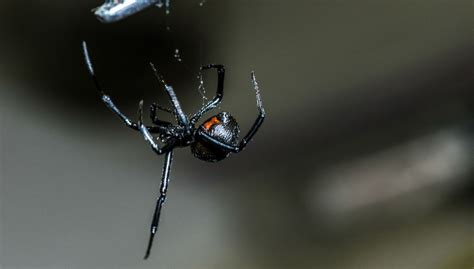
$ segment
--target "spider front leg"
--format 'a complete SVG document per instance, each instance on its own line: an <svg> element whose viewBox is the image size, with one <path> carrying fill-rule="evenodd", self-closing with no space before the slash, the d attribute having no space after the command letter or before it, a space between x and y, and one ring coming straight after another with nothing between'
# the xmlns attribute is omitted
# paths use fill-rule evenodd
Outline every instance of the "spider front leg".
<svg viewBox="0 0 474 269"><path fill-rule="evenodd" d="M88 52L87 45L84 40L82 44L83 46L83 52L88 70L93 80L98 92L100 95L102 100L108 108L122 120L125 124L128 127L135 130L139 130L138 124L132 121L119 110L108 95L104 93L96 76L94 70L93 65ZM163 133L166 129L161 126L146 126L147 130L153 133Z"/></svg>
<svg viewBox="0 0 474 269"><path fill-rule="evenodd" d="M225 69L223 65L211 64L209 65L203 66L201 67L201 71L213 68L217 69L218 76L217 89L216 94L212 100L210 101L205 105L196 113L192 116L190 120L191 124L195 124L201 117L203 115L209 111L219 105L222 100L223 96L224 84L225 73Z"/></svg>
<svg viewBox="0 0 474 269"><path fill-rule="evenodd" d="M203 139L217 147L227 151L231 151L232 152L237 153L244 149L248 143L253 137L256 133L263 122L265 117L265 112L262 101L259 88L255 76L254 72L252 70L251 77L253 87L256 93L256 97L257 107L259 111L259 115L255 121L251 128L245 136L237 146L230 145L219 141L214 138L203 132L199 133L199 134Z"/></svg>

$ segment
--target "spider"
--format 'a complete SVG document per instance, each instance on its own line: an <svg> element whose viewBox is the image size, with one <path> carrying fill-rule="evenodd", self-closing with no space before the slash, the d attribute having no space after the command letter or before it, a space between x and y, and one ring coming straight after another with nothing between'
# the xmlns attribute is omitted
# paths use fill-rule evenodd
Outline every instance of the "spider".
<svg viewBox="0 0 474 269"><path fill-rule="evenodd" d="M83 51L88 70L101 97L106 106L113 112L130 128L141 132L146 142L148 142L154 152L159 155L165 154L160 189L160 194L157 200L151 224L149 241L144 259L149 257L155 235L157 231L162 207L165 202L169 181L174 148L190 146L192 154L199 159L210 162L216 162L226 158L232 153L237 153L243 150L262 124L265 117L265 112L263 107L259 89L254 72L251 73L251 78L256 95L257 106L259 114L252 126L243 139L239 141L239 125L229 112L221 112L211 117L196 127L196 122L205 114L218 106L221 102L223 97L225 69L223 65L212 64L201 67L201 70L216 69L218 77L217 90L214 98L205 104L193 115L189 117L184 113L172 87L167 84L151 62L150 64L155 76L165 89L173 108L172 110L160 107L154 102L150 107L150 117L155 126L147 126L143 124L143 100L139 101L138 116L138 122L133 122L117 108L110 97L103 91L95 74L89 55L86 42L83 41ZM158 119L156 114L157 109L167 111L174 114L178 124L174 125L169 122ZM157 134L163 146L159 145L151 134Z"/></svg>

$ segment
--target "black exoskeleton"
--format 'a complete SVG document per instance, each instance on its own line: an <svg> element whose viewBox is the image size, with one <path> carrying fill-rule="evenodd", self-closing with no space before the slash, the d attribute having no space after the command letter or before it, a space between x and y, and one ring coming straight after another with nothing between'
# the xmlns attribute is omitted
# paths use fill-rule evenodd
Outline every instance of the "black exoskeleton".
<svg viewBox="0 0 474 269"><path fill-rule="evenodd" d="M137 122L132 121L117 108L110 97L104 93L95 74L86 43L83 41L83 51L88 70L105 105L111 110L130 128L141 132L153 151L160 155L165 153L165 161L163 169L160 190L160 195L157 200L151 225L149 241L145 256L145 260L149 257L155 235L157 231L162 206L165 203L174 148L190 146L193 155L202 160L210 162L217 162L227 157L232 153L237 153L244 149L264 121L265 114L258 85L253 71L251 74L251 78L255 92L259 114L253 125L244 137L239 142L239 127L237 121L227 112L223 112L211 117L195 128L196 122L205 114L219 105L223 97L225 69L223 65L212 64L201 67L201 70L216 69L218 77L217 90L214 98L203 106L200 110L189 118L182 110L180 104L172 87L166 84L164 80L151 63L155 75L166 91L172 106L171 110L161 107L154 103L150 107L150 116L154 126L147 126L143 124L143 101L140 101L138 112L139 116ZM158 119L156 110L163 110L176 115L177 125ZM156 134L163 145L159 145L152 134Z"/></svg>

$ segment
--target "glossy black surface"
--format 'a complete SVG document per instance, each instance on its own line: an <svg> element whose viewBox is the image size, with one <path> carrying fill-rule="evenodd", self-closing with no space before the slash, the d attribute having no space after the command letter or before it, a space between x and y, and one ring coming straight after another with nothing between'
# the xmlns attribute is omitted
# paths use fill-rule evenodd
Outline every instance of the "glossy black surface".
<svg viewBox="0 0 474 269"><path fill-rule="evenodd" d="M172 86L168 85L152 63L150 64L154 74L163 87L172 105L172 110L164 109L153 103L150 107L150 117L155 126L144 126L143 121L143 100L139 102L138 115L138 122L133 122L118 109L110 97L103 91L97 78L89 54L86 42L83 41L83 51L88 70L105 105L114 113L131 129L140 131L154 152L160 155L165 154L165 161L162 174L160 195L157 201L150 230L149 241L144 259L149 257L155 235L157 231L162 207L166 199L173 152L173 148L191 146L191 150L194 156L202 160L212 162L219 161L227 157L232 153L240 152L253 137L263 122L265 114L261 99L259 88L253 72L251 74L252 83L256 94L257 106L259 110L259 115L246 135L240 142L238 141L240 129L236 120L227 112L222 112L206 120L203 124L196 128L195 123L205 114L215 108L221 103L223 96L225 69L223 65L217 65L213 64L201 67L201 70L216 69L218 74L218 83L215 97L205 105L189 119L183 111ZM169 122L158 119L157 114L157 109L166 111L174 114L178 124L174 125ZM158 134L158 139L163 143L161 147L152 134Z"/></svg>
<svg viewBox="0 0 474 269"><path fill-rule="evenodd" d="M222 143L232 146L237 146L240 130L237 121L227 112L222 112L217 115L210 118L203 123L199 128L198 133L204 133ZM200 135L198 135L196 141L191 146L191 151L195 157L205 161L214 162L219 161L229 156L230 152L228 149L217 146L213 143L210 143ZM214 118L218 119L219 123L214 124L208 129L205 127L207 123L212 121Z"/></svg>

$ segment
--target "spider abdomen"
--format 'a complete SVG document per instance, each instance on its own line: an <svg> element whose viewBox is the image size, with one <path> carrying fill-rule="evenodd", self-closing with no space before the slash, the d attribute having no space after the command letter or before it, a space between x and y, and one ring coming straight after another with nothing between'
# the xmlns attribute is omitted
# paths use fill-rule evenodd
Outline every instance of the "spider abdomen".
<svg viewBox="0 0 474 269"><path fill-rule="evenodd" d="M196 158L206 161L211 162L216 162L226 158L230 153L228 152L213 148L208 144L204 142L200 141L198 141L191 145L191 151Z"/></svg>
<svg viewBox="0 0 474 269"><path fill-rule="evenodd" d="M237 121L227 112L222 112L217 115L210 118L200 125L197 132L202 132L219 141L231 145L236 146L238 143L239 134L240 130ZM215 162L219 161L229 156L230 152L217 147L197 137L195 142L191 146L191 150L194 156L204 161Z"/></svg>

